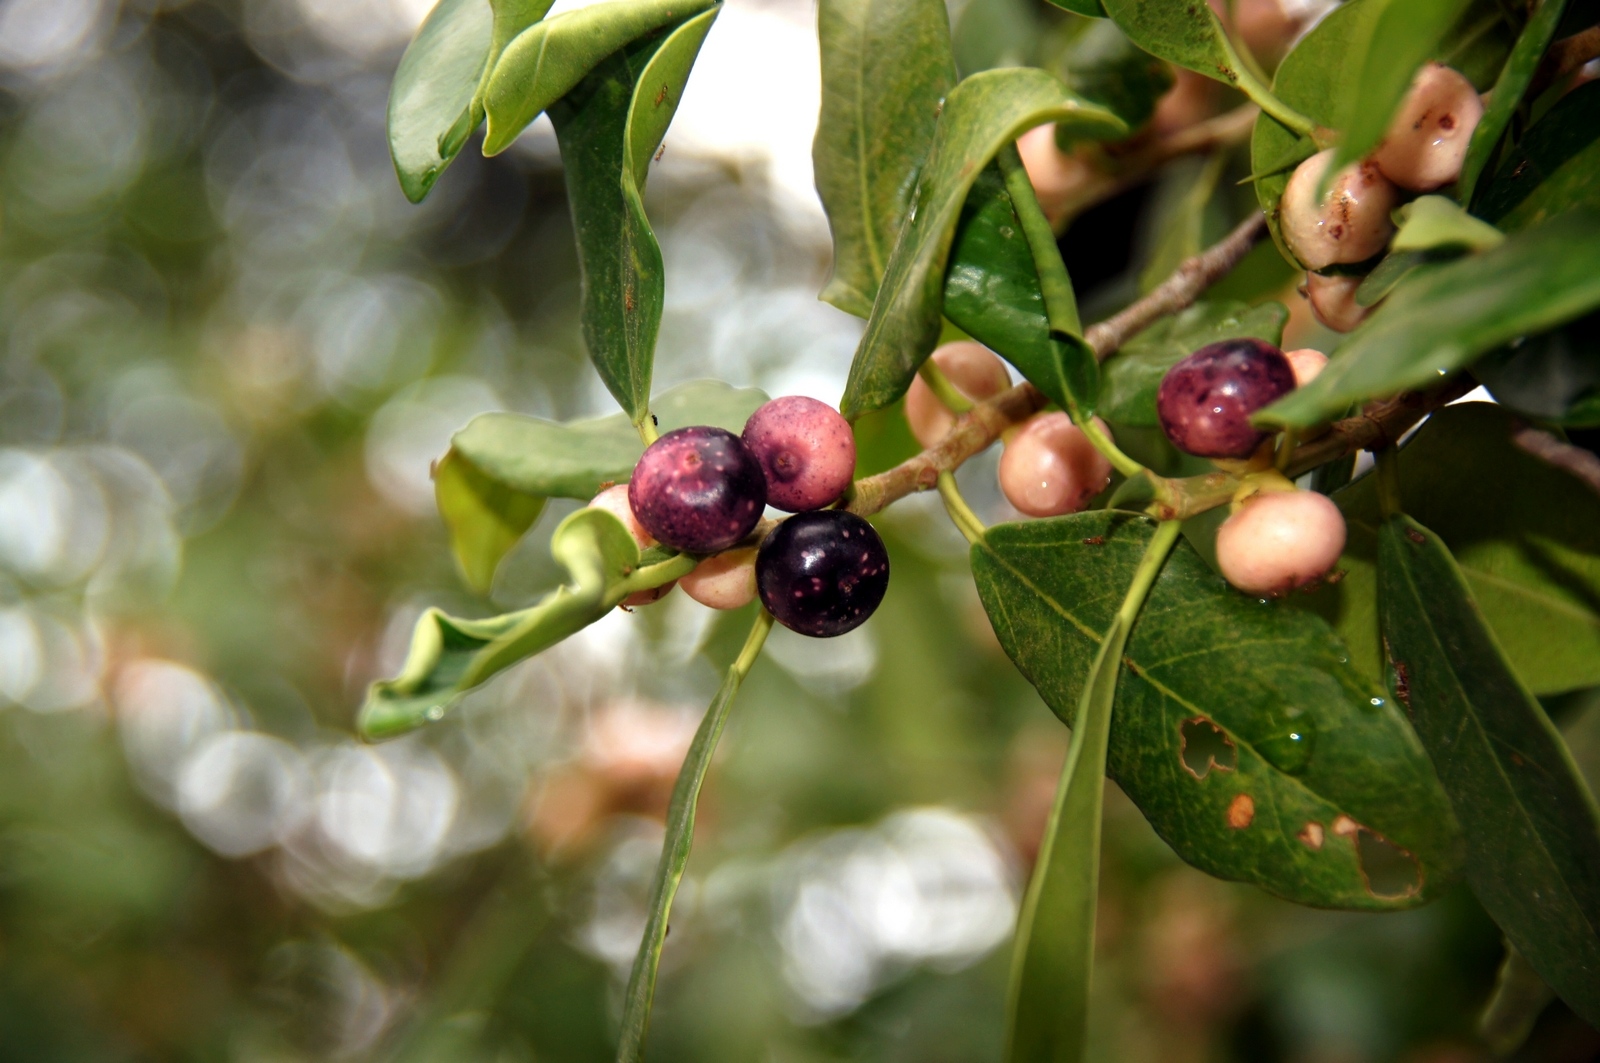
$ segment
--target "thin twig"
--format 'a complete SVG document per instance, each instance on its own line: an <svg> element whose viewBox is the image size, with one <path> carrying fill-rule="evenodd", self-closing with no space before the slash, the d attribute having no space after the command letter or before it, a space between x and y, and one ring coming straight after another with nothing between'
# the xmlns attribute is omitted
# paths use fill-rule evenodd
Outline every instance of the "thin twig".
<svg viewBox="0 0 1600 1063"><path fill-rule="evenodd" d="M856 482L848 510L867 516L912 493L936 487L939 473L953 470L992 444L1004 430L1027 419L1047 405L1049 400L1034 386L1025 382L979 404L958 419L955 426L937 446L926 450L887 471ZM1165 282L1123 311L1085 331L1085 340L1100 361L1116 351L1124 342L1160 318L1190 306L1206 288L1230 271L1265 233L1265 218L1255 213L1220 242L1182 264Z"/></svg>
<svg viewBox="0 0 1600 1063"><path fill-rule="evenodd" d="M1548 88L1564 77L1575 72L1589 62L1600 57L1600 26L1592 26L1582 31L1557 41L1551 45L1530 83L1524 98L1533 101Z"/></svg>
<svg viewBox="0 0 1600 1063"><path fill-rule="evenodd" d="M1513 435L1513 440L1519 448L1547 463L1574 475L1600 495L1600 457L1590 451L1561 441L1549 433L1532 427L1523 427Z"/></svg>

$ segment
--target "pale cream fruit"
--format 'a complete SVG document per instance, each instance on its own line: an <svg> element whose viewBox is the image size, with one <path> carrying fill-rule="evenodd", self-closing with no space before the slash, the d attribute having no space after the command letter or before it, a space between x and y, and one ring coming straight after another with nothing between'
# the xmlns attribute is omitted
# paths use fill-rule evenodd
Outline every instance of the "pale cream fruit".
<svg viewBox="0 0 1600 1063"><path fill-rule="evenodd" d="M1303 387L1317 377L1327 365L1328 357L1320 351L1310 348L1303 348L1297 350L1286 352L1285 356L1293 370L1297 387Z"/></svg>
<svg viewBox="0 0 1600 1063"><path fill-rule="evenodd" d="M983 401L1011 386L1010 375L1001 359L986 347L973 341L957 341L940 346L930 356L934 365L959 393L974 402ZM905 399L905 413L913 435L924 449L936 446L955 424L955 416L919 375L913 379Z"/></svg>
<svg viewBox="0 0 1600 1063"><path fill-rule="evenodd" d="M1001 490L1015 508L1028 516L1047 517L1082 511L1110 482L1112 467L1108 459L1096 449L1085 434L1061 411L1036 415L1006 443L998 469ZM1095 424L1104 432L1107 426L1096 417Z"/></svg>
<svg viewBox="0 0 1600 1063"><path fill-rule="evenodd" d="M1315 317L1327 328L1343 333L1352 331L1369 316L1373 308L1360 305L1355 297L1364 277L1359 276L1308 274L1305 289L1305 293Z"/></svg>
<svg viewBox="0 0 1600 1063"><path fill-rule="evenodd" d="M1097 178L1093 167L1077 155L1061 151L1056 142L1054 124L1036 126L1018 138L1017 145L1020 156L1041 207L1047 218L1054 224L1063 218L1074 197Z"/></svg>
<svg viewBox="0 0 1600 1063"><path fill-rule="evenodd" d="M1413 192L1430 192L1458 180L1472 135L1485 110L1482 100L1473 86L1461 73L1435 62L1419 70L1385 137L1370 159L1392 183Z"/></svg>
<svg viewBox="0 0 1600 1063"><path fill-rule="evenodd" d="M1216 537L1216 557L1223 576L1237 589L1264 597L1276 597L1325 577L1338 561L1347 539L1344 518L1333 501L1316 492L1297 490L1262 492L1251 497L1223 523Z"/></svg>
<svg viewBox="0 0 1600 1063"><path fill-rule="evenodd" d="M656 541L635 517L629 501L627 484L619 484L604 489L591 500L589 506L607 511L621 521L642 551L657 545ZM675 581L655 588L637 592L623 601L623 606L632 607L650 604L659 600L672 590L675 585Z"/></svg>
<svg viewBox="0 0 1600 1063"><path fill-rule="evenodd" d="M1292 174L1280 202L1279 224L1283 239L1296 258L1311 271L1336 264L1365 262L1385 249L1395 229L1390 216L1400 200L1399 190L1370 162L1353 163L1334 176L1321 202L1316 199L1317 190L1334 154L1331 148L1304 160Z"/></svg>
<svg viewBox="0 0 1600 1063"><path fill-rule="evenodd" d="M688 596L699 603L714 609L729 610L741 608L756 598L757 590L754 565L758 548L750 547L729 550L704 560L689 574L681 578L679 584Z"/></svg>

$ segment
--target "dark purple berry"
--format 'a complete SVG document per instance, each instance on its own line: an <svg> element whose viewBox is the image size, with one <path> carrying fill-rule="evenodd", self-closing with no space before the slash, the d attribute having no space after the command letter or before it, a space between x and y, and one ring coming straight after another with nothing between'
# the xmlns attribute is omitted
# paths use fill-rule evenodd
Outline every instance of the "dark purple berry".
<svg viewBox="0 0 1600 1063"><path fill-rule="evenodd" d="M750 417L743 431L743 441L761 465L767 479L767 503L786 512L798 512L819 509L836 501L852 483L857 452L850 425L836 410L821 401L801 396L789 396L767 402Z"/></svg>
<svg viewBox="0 0 1600 1063"><path fill-rule="evenodd" d="M1251 414L1289 393L1296 386L1293 368L1279 349L1260 340L1242 338L1207 345L1175 364L1163 378L1157 396L1157 408L1163 430L1176 448L1193 455L1212 458L1246 458L1252 454L1267 436L1250 423Z"/></svg>
<svg viewBox="0 0 1600 1063"><path fill-rule="evenodd" d="M761 545L756 561L757 588L762 601L778 622L799 633L815 637L830 637L843 634L862 624L878 608L888 586L889 560L883 542L874 528L862 518L841 509L800 513L780 523Z"/></svg>
<svg viewBox="0 0 1600 1063"><path fill-rule="evenodd" d="M766 482L760 466L738 437L718 427L696 426L669 431L648 447L636 466L628 490L630 505L639 522L659 542L686 553L707 554L724 550L746 537L760 520L766 501Z"/></svg>

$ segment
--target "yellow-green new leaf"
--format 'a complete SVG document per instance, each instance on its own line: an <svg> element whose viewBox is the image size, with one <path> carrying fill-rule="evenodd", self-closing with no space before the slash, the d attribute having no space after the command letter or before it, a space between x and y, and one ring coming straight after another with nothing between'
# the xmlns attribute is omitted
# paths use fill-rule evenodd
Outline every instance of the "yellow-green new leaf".
<svg viewBox="0 0 1600 1063"><path fill-rule="evenodd" d="M434 468L434 482L436 501L449 533L453 552L467 584L480 594L488 591L499 562L537 520L545 505L546 498L517 491L487 476L452 450Z"/></svg>

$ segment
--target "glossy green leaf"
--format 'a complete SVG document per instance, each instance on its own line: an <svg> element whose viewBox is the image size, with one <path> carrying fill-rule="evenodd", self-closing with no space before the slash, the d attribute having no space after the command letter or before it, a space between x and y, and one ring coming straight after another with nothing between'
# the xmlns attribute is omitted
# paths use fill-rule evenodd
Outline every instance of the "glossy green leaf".
<svg viewBox="0 0 1600 1063"><path fill-rule="evenodd" d="M1550 329L1600 306L1600 211L1575 211L1514 234L1497 247L1447 264L1422 267L1410 273L1371 317L1345 340L1321 375L1257 415L1261 423L1308 427L1337 417L1352 404L1422 386L1471 364L1477 357L1516 338Z"/></svg>
<svg viewBox="0 0 1600 1063"><path fill-rule="evenodd" d="M1600 313L1591 313L1558 329L1531 338L1519 346L1493 353L1474 365L1474 376L1492 392L1498 402L1539 420L1569 427L1600 427Z"/></svg>
<svg viewBox="0 0 1600 1063"><path fill-rule="evenodd" d="M413 202L421 202L460 147L458 142L450 152L441 151L441 141L457 124L470 119L474 98L491 55L494 15L488 0L440 0L402 56L391 88L387 117L390 152L404 193Z"/></svg>
<svg viewBox="0 0 1600 1063"><path fill-rule="evenodd" d="M940 333L945 275L956 224L973 183L998 150L1029 128L1050 121L1118 132L1126 128L1109 112L1085 102L1066 90L1058 79L1038 69L1021 68L983 72L964 80L948 96L906 220L888 261L885 277L854 359L841 408L848 418L890 404L905 391L917 369L936 344Z"/></svg>
<svg viewBox="0 0 1600 1063"><path fill-rule="evenodd" d="M713 6L715 0L609 0L537 22L516 36L499 56L482 96L488 122L483 151L490 156L504 151L537 116L571 91L608 57L654 31L679 24ZM676 93L670 102L676 107Z"/></svg>
<svg viewBox="0 0 1600 1063"><path fill-rule="evenodd" d="M568 573L567 582L529 609L482 620L453 618L436 609L426 610L415 627L408 655L399 676L371 684L357 726L364 739L375 740L393 737L439 719L463 695L510 665L544 650L601 618L634 591L660 585L691 571L695 559L681 556L641 569L639 551L626 527L608 511L584 508L572 514L557 527L551 541L551 554Z"/></svg>
<svg viewBox="0 0 1600 1063"><path fill-rule="evenodd" d="M1600 82L1590 82L1563 97L1502 160L1492 179L1482 182L1473 212L1507 230L1527 228L1581 205L1600 209Z"/></svg>
<svg viewBox="0 0 1600 1063"><path fill-rule="evenodd" d="M1110 741L1109 770L1163 838L1187 861L1218 877L1248 881L1292 901L1324 907L1391 909L1420 904L1445 888L1458 872L1458 832L1423 749L1381 689L1346 663L1347 651L1323 621L1280 603L1261 603L1229 588L1186 543L1179 543L1148 598L1124 656ZM1118 605L1116 589L1128 585L1155 527L1143 517L1097 510L1069 517L992 527L971 551L978 590L1001 644L1054 710L1065 718L1077 704L1094 655Z"/></svg>
<svg viewBox="0 0 1600 1063"><path fill-rule="evenodd" d="M1044 363L1053 357L1042 291L1032 255L998 166L991 163L978 175L964 204L953 241L943 295L945 316L965 333L999 353L1013 363Z"/></svg>
<svg viewBox="0 0 1600 1063"><path fill-rule="evenodd" d="M1398 228L1390 243L1390 255L1434 250L1441 248L1463 248L1469 250L1488 250L1504 242L1505 234L1493 226L1470 214L1452 199L1437 195L1427 195L1401 207L1396 213Z"/></svg>
<svg viewBox="0 0 1600 1063"><path fill-rule="evenodd" d="M1356 0L1365 10L1362 21L1366 33L1355 38L1355 53L1345 60L1355 77L1339 85L1339 96L1331 105L1342 134L1330 173L1351 161L1364 157L1382 141L1394 116L1407 93L1414 74L1426 61L1438 54L1449 30L1465 15L1470 0Z"/></svg>
<svg viewBox="0 0 1600 1063"><path fill-rule="evenodd" d="M698 51L719 9L703 10L666 35L643 38L604 58L578 85L548 108L562 151L567 192L576 231L582 278L582 327L589 354L604 383L635 424L649 416L650 382L664 299L664 269L660 249L644 211L642 192L648 165L678 105ZM572 14L577 16L599 8L586 8Z"/></svg>
<svg viewBox="0 0 1600 1063"><path fill-rule="evenodd" d="M1105 107L1125 122L1129 129L1138 129L1151 118L1159 100L1175 83L1170 65L1136 46L1113 21L1101 20L1088 25L1061 58L1059 70L1068 87L1084 98Z"/></svg>
<svg viewBox="0 0 1600 1063"><path fill-rule="evenodd" d="M1158 426L1155 399L1161 381L1172 365L1201 347L1227 339L1250 337L1280 345L1289 310L1280 303L1268 302L1254 308L1239 302L1201 302L1175 315L1164 318L1127 341L1102 367L1101 415L1115 424L1148 427Z"/></svg>
<svg viewBox="0 0 1600 1063"><path fill-rule="evenodd" d="M947 11L942 0L822 0L817 14L822 60L822 102L813 152L816 181L833 236L835 265L821 298L846 311L867 318L915 187L916 177L932 143L942 101L956 81Z"/></svg>
<svg viewBox="0 0 1600 1063"><path fill-rule="evenodd" d="M1412 515L1436 531L1454 554L1480 608L1519 677L1536 694L1547 695L1600 684L1600 500L1579 480L1521 450L1511 439L1518 426L1512 413L1490 403L1463 403L1434 413L1398 455L1401 492ZM1375 478L1368 476L1333 495L1347 519L1348 541L1339 569L1345 574L1339 583L1293 599L1332 621L1348 646L1352 664L1374 680L1381 676L1381 652L1375 608L1379 515Z"/></svg>
<svg viewBox="0 0 1600 1063"><path fill-rule="evenodd" d="M1541 0L1521 33L1488 98L1483 116L1474 130L1457 184L1459 198L1464 202L1471 202L1477 183L1501 138L1510 125L1555 34L1567 5L1565 0Z"/></svg>
<svg viewBox="0 0 1600 1063"><path fill-rule="evenodd" d="M452 438L451 454L458 454L488 478L510 490L531 496L591 499L605 484L627 482L643 450L643 443L625 415L563 423L513 413L489 413L478 416ZM711 425L739 433L751 413L768 399L759 389L740 389L716 381L697 381L664 392L653 404L660 432L693 425Z"/></svg>
<svg viewBox="0 0 1600 1063"><path fill-rule="evenodd" d="M434 468L434 484L436 501L449 533L453 552L467 584L480 593L487 592L500 561L537 520L545 505L546 498L516 491L480 472L453 449Z"/></svg>
<svg viewBox="0 0 1600 1063"><path fill-rule="evenodd" d="M1231 83L1236 82L1238 62L1221 22L1208 4L1201 2L1173 2L1169 0L1103 0L1106 13L1133 42L1148 53L1211 78Z"/></svg>
<svg viewBox="0 0 1600 1063"><path fill-rule="evenodd" d="M1014 952L1006 1059L1015 1063L1049 1060L1064 1063L1081 1061L1085 1049L1096 923L1104 785L1109 734L1124 649L1149 587L1177 537L1177 524L1156 530L1122 604L1102 638L1075 711L1071 743L1019 923Z"/></svg>
<svg viewBox="0 0 1600 1063"><path fill-rule="evenodd" d="M1440 538L1411 518L1394 515L1379 530L1379 602L1396 697L1404 702L1464 828L1467 851L1465 874L1480 902L1539 975L1587 1022L1600 1025L1600 812L1561 738L1534 697L1521 685L1479 612L1469 586Z"/></svg>
<svg viewBox="0 0 1600 1063"><path fill-rule="evenodd" d="M669 928L670 911L692 849L698 799L737 692L761 650L774 619L764 608L758 615L741 653L729 668L690 745L669 801L663 849L653 882L646 925L624 997L624 1003L617 1063L638 1063L642 1058L660 958Z"/></svg>

